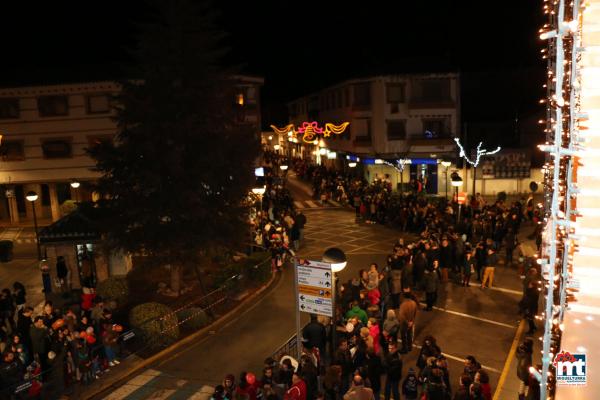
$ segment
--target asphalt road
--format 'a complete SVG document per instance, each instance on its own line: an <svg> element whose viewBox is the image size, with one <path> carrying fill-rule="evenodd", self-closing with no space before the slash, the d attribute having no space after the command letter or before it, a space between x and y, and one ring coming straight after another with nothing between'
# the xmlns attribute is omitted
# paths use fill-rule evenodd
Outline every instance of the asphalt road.
<svg viewBox="0 0 600 400"><path fill-rule="evenodd" d="M150 366L116 389L97 398L134 400L149 399L207 399L211 393L211 387L220 383L226 374L231 373L238 376L240 371L251 371L260 376L263 360L270 355L295 332L293 271L287 269L278 283L269 293L226 326L175 354ZM419 312L416 325L416 340L417 346L425 335L434 335L448 359L451 381L454 386L463 370L463 359L468 355L474 355L489 372L492 388L495 388L518 326L517 307L521 283L515 270L500 266L496 269L495 288L482 290L477 285L466 288L450 283L442 287L436 309L431 312ZM378 225L356 224L353 211L339 207L308 207L305 212L308 221L305 231L305 245L298 255L318 261L326 248L333 246L340 247L348 256L348 266L340 274L340 281L346 281L374 261L383 266L394 242L400 233ZM294 187L292 180L292 191L297 201L309 199L307 190L301 186ZM404 357L405 370L415 365L418 352L417 348Z"/></svg>

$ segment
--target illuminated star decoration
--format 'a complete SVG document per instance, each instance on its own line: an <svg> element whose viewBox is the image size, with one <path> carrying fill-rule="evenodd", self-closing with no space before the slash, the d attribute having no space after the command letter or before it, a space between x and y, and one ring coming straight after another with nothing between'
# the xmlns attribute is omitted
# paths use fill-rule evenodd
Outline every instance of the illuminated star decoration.
<svg viewBox="0 0 600 400"><path fill-rule="evenodd" d="M317 139L317 136L329 137L332 133L338 135L344 132L349 124L349 122L344 122L340 125L336 125L332 123L326 123L324 128L319 126L317 121L311 122L304 122L298 128L294 128L294 124L289 124L282 128L279 128L274 125L270 125L274 132L281 135L288 135L295 139L299 133L302 135L302 140L306 143L314 144Z"/></svg>
<svg viewBox="0 0 600 400"><path fill-rule="evenodd" d="M483 143L479 141L476 151L476 157L475 161L470 160L466 154L466 153L458 138L454 138L454 139L458 146L460 150L459 156L463 158L470 164L476 168L479 164L481 156L494 154L499 152L501 149L501 147L497 147L494 151L489 151L485 149L481 149Z"/></svg>

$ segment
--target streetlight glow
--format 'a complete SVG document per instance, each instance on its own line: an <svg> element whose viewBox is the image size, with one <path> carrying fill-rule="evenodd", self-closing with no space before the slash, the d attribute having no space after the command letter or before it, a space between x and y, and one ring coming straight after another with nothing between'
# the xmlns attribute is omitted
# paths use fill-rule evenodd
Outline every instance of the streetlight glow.
<svg viewBox="0 0 600 400"><path fill-rule="evenodd" d="M79 188L80 186L80 182L76 181L72 181L70 184L71 187L75 189Z"/></svg>
<svg viewBox="0 0 600 400"><path fill-rule="evenodd" d="M26 198L27 200L31 202L35 202L38 198L37 192L31 191L27 193Z"/></svg>
<svg viewBox="0 0 600 400"><path fill-rule="evenodd" d="M443 161L441 162L442 166L444 166L446 168L450 167L451 163L450 161Z"/></svg>
<svg viewBox="0 0 600 400"><path fill-rule="evenodd" d="M283 171L286 171L288 168L288 166L286 165L280 165L280 169Z"/></svg>
<svg viewBox="0 0 600 400"><path fill-rule="evenodd" d="M280 145L278 144L276 144L273 146L274 150L278 151L280 149Z"/></svg>
<svg viewBox="0 0 600 400"><path fill-rule="evenodd" d="M352 168L356 167L357 163L355 162L351 162L347 165L351 168Z"/></svg>
<svg viewBox="0 0 600 400"><path fill-rule="evenodd" d="M266 189L264 186L263 187L259 187L255 188L252 189L252 192L257 195L263 195L265 193Z"/></svg>

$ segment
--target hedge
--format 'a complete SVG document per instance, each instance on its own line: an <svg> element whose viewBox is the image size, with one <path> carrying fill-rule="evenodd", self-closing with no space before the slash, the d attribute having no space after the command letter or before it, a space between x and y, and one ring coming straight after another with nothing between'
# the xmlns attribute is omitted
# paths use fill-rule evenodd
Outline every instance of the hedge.
<svg viewBox="0 0 600 400"><path fill-rule="evenodd" d="M179 329L177 316L168 306L159 303L151 302L141 304L135 307L130 311L129 318L130 325L142 339L144 343L153 349L163 348L176 342L179 337Z"/></svg>
<svg viewBox="0 0 600 400"><path fill-rule="evenodd" d="M98 283L96 290L97 295L101 297L105 300L112 300L116 301L118 306L122 306L128 302L130 293L128 284L127 280L125 276L113 276L115 277L110 277L105 280Z"/></svg>
<svg viewBox="0 0 600 400"><path fill-rule="evenodd" d="M177 312L177 316L178 320L182 327L188 330L198 330L208 325L209 320L207 315L201 308L197 307L190 307Z"/></svg>

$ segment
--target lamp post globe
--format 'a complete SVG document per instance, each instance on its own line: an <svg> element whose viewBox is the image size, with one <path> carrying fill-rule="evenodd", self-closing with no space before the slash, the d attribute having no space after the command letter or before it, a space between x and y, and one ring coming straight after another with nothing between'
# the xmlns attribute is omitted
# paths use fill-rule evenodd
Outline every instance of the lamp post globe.
<svg viewBox="0 0 600 400"><path fill-rule="evenodd" d="M80 186L80 182L76 181L72 181L70 184L71 187L75 189L79 188Z"/></svg>
<svg viewBox="0 0 600 400"><path fill-rule="evenodd" d="M26 199L30 202L31 202L32 207L32 211L34 222L34 226L36 238L36 244L38 257L38 261L42 259L39 237L37 221L36 211L34 202L38 199L38 197L37 193L33 191L29 191L26 195Z"/></svg>
<svg viewBox="0 0 600 400"><path fill-rule="evenodd" d="M285 165L280 165L280 169L283 171L286 171L288 169L288 165L287 165L283 164Z"/></svg>
<svg viewBox="0 0 600 400"><path fill-rule="evenodd" d="M38 198L38 197L37 193L33 191L29 191L26 195L26 199L31 202L35 202Z"/></svg>
<svg viewBox="0 0 600 400"><path fill-rule="evenodd" d="M332 272L336 273L342 271L346 267L347 263L347 258L345 254L341 249L337 248L328 248L324 253L322 258L323 262L331 264Z"/></svg>

